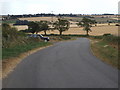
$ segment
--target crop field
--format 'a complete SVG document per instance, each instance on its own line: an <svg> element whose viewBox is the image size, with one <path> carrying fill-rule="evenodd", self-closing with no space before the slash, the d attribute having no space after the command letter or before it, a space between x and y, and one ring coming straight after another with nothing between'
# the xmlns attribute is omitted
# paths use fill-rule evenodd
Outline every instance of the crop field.
<svg viewBox="0 0 120 90"><path fill-rule="evenodd" d="M30 17L28 18L19 18L17 19L22 20L35 21L45 20L48 21L52 21L52 18L54 22L55 21L59 18L55 17ZM118 18L114 18L110 17L112 18L105 17L107 18L96 17L95 18L91 18L89 19L96 20L98 22L102 22L106 23L109 19L111 22L111 20L115 21L113 20L118 20ZM77 22L82 20L83 17L61 17L63 18L73 22Z"/></svg>
<svg viewBox="0 0 120 90"><path fill-rule="evenodd" d="M114 25L116 24L114 23L113 23L110 25L107 24L109 23L105 23L103 24L97 24L97 26L94 26L90 29L93 31L88 34L93 35L102 35L108 33L112 34L117 36L118 34L118 27ZM70 24L70 29L67 31L63 32L63 34L86 34L85 30L84 32L82 27L78 27L76 24L77 22L75 21L80 20L83 18L75 17L63 17L66 19L70 21L71 25ZM30 18L19 18L19 20L22 20L35 21L45 20L50 21L52 20L52 17L32 17ZM14 26L19 29L17 30L22 30L27 29L29 28L25 25L18 25L20 26ZM100 20L105 22L106 20L110 20L114 18L97 18L96 21L100 21ZM60 33L56 30L52 31L47 31L47 34L58 34ZM53 18L54 23L57 19L57 17L53 17ZM39 32L42 34L44 34L44 32Z"/></svg>
<svg viewBox="0 0 120 90"><path fill-rule="evenodd" d="M92 27L91 29L93 31L88 34L95 36L97 36L102 35L108 33L112 34L116 36L118 36L118 27L114 26L105 26L99 27L100 26L96 27ZM63 34L79 34L77 35L82 34L83 35L87 33L82 29L84 28L75 27L77 28L74 27L72 28L71 28L67 31L63 32ZM56 30L54 31L48 31L47 34L58 34L60 33ZM44 34L44 32L39 32L42 34Z"/></svg>
<svg viewBox="0 0 120 90"><path fill-rule="evenodd" d="M108 33L112 34L117 36L118 34L118 27L114 25L113 25L101 24L103 25L99 25L95 27L93 27L90 29L93 31L88 34L92 35L96 35L94 36L102 35ZM86 33L83 29L82 27L78 27L75 25L71 25L71 28L67 31L63 32L63 34L79 34L77 35L82 34L86 34ZM14 26L19 30L23 30L28 29L28 26L24 25L19 25L21 26ZM48 31L47 30L47 34L59 34L58 30L50 31L52 30ZM42 34L44 34L44 32L39 32Z"/></svg>

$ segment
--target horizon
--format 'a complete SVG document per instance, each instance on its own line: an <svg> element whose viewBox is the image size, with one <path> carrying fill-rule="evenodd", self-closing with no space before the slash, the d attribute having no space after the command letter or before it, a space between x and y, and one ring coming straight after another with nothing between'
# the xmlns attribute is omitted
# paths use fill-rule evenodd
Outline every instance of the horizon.
<svg viewBox="0 0 120 90"><path fill-rule="evenodd" d="M11 0L13 1L9 0L1 0L0 2L0 6L1 10L0 15L8 15L8 14L12 15L16 15L31 14L49 13L58 14L71 14L69 13L76 14L118 14L118 4L119 0L90 0L91 1L85 0L70 0L72 1L64 0L33 0L35 1L31 0Z"/></svg>
<svg viewBox="0 0 120 90"><path fill-rule="evenodd" d="M69 16L69 14L76 15L101 15L108 14L119 15L117 14L109 13L97 14L81 14L77 13L79 14L69 13L57 13L59 14L55 14L53 15L57 15L62 14L60 15L64 14L68 14ZM43 14L51 14L53 13L35 13L33 14L6 14L5 17L6 16L9 15L30 15ZM0 15L1 17L5 15L2 15Z"/></svg>
<svg viewBox="0 0 120 90"><path fill-rule="evenodd" d="M91 14L87 13L89 14L79 13L76 14L72 13L56 13L58 14L50 13L38 13L30 14L32 13L24 14L8 14L10 13L6 14L7 15L30 15L43 14L52 14L57 15L62 14L66 14L79 15L101 15L108 14L119 15L117 14L112 13L108 13L96 14ZM1 16L2 16L2 15L1 14ZM4 15L3 14L3 16L4 16Z"/></svg>

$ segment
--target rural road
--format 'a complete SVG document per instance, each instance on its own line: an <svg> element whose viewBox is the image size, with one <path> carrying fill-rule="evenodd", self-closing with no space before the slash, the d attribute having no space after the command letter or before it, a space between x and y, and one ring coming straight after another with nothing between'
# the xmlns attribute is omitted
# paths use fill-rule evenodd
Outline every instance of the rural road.
<svg viewBox="0 0 120 90"><path fill-rule="evenodd" d="M94 56L91 51L90 46L90 41L86 38L80 38L78 39L73 41L61 42L57 43L52 46L37 52L29 56L22 61L8 77L3 80L3 88L118 88L118 70L111 67L111 66L104 63Z"/></svg>

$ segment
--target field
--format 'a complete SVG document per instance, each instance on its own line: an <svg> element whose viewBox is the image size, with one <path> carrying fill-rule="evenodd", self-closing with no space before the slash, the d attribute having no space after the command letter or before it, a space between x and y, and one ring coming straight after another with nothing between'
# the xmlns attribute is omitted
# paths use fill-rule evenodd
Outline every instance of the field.
<svg viewBox="0 0 120 90"><path fill-rule="evenodd" d="M50 21L52 20L52 17L32 17L28 18L19 18L19 20L23 20L34 21L39 21L43 20ZM58 19L55 17L53 17L53 21L56 21Z"/></svg>
<svg viewBox="0 0 120 90"><path fill-rule="evenodd" d="M96 36L105 34L106 33L110 33L117 36L118 34L118 27L114 25L109 26L107 25L99 25L95 27L90 28L92 29L92 32L88 33L91 35L96 35ZM79 27L81 28L77 27L72 27L67 31L63 32L63 34L85 34L87 33L83 30L82 29L84 28ZM14 26L19 29L17 30L23 30L28 28L28 27L24 25L25 26L22 25L20 26ZM47 34L58 34L60 33L56 30L52 31L47 31ZM44 32L39 32L42 34L44 34Z"/></svg>
<svg viewBox="0 0 120 90"><path fill-rule="evenodd" d="M23 20L34 21L38 21L42 20L53 21L51 20L56 21L57 19L57 17L32 17L28 18L18 18L19 20ZM109 18L105 18L95 17L96 18L91 18L89 19L96 20L98 22L99 22L107 23L108 19L110 22L111 20L116 22L118 19L119 18L111 18L113 17ZM68 20L72 22L76 22L81 21L83 17L61 17Z"/></svg>
<svg viewBox="0 0 120 90"><path fill-rule="evenodd" d="M110 33L114 35L118 35L118 27L114 25L116 24L114 23L110 25L109 25L106 23L102 24L97 24L97 26L94 26L90 29L92 29L92 32L88 33L91 35L102 35L106 33ZM83 18L75 17L63 17L66 19L70 21L71 25L70 24L70 29L67 31L63 32L63 34L86 34L86 32L81 29L84 29L80 27L80 29L76 24L77 22L75 21L79 21ZM50 21L52 20L52 17L32 17L30 18L19 18L19 20L22 20L35 21L45 20ZM105 22L106 20L110 20L114 18L96 18L95 17L96 21L101 21ZM21 26L14 26L19 29L17 30L23 30L28 28L28 27L24 25L19 25ZM47 31L47 34L58 34L60 33L56 30L52 31ZM57 19L57 17L53 17L53 21L56 21ZM42 34L44 34L44 32L39 32Z"/></svg>

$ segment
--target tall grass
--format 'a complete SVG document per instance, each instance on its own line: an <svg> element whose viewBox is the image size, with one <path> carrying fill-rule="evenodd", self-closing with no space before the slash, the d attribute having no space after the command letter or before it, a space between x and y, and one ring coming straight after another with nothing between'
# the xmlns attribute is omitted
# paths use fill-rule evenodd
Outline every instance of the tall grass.
<svg viewBox="0 0 120 90"><path fill-rule="evenodd" d="M27 37L27 36L26 34L22 32L18 32L16 28L10 27L10 25L9 25L5 23L6 24L2 24L2 33L3 31L2 36L2 59L5 59L18 56L20 54L33 49L36 48L44 46L51 44L50 43L46 43L41 40L42 39L37 38L33 38Z"/></svg>
<svg viewBox="0 0 120 90"><path fill-rule="evenodd" d="M119 44L117 43L120 42L120 37L118 36L109 35L107 36L90 36L90 38L96 39L100 39L107 42L115 44Z"/></svg>
<svg viewBox="0 0 120 90"><path fill-rule="evenodd" d="M93 40L96 39L100 42L94 43L92 45L92 49L95 55L105 62L106 62L119 69L120 69L120 59L119 61L120 53L119 43L120 41L120 37L111 35L106 35L108 36L92 36ZM106 46L107 45L109 46Z"/></svg>
<svg viewBox="0 0 120 90"><path fill-rule="evenodd" d="M47 42L48 43L44 42L28 42L30 43L18 45L13 47L7 48L3 48L2 57L3 60L8 58L15 57L19 56L20 54L28 51L36 48L46 46L51 44Z"/></svg>

